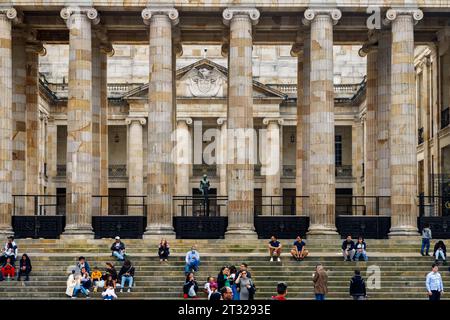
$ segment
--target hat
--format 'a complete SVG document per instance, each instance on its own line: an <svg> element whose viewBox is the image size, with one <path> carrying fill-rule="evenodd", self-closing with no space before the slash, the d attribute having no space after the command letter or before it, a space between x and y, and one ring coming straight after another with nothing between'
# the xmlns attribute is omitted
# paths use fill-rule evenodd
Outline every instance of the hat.
<svg viewBox="0 0 450 320"><path fill-rule="evenodd" d="M117 236L116 235L115 240L120 240L120 238L121 237Z"/></svg>

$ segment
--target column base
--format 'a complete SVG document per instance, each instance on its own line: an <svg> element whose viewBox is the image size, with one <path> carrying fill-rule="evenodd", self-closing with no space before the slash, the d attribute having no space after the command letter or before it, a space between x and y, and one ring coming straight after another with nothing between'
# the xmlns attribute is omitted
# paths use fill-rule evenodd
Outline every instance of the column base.
<svg viewBox="0 0 450 320"><path fill-rule="evenodd" d="M307 239L312 239L339 240L340 236L337 232L337 231L336 227L332 226L318 225L314 225L316 226L310 226L310 227L306 235L307 235Z"/></svg>
<svg viewBox="0 0 450 320"><path fill-rule="evenodd" d="M77 225L68 225L67 227L66 225L64 232L61 234L60 239L63 240L77 240L90 239L94 239L94 233L91 225L86 225L81 226Z"/></svg>
<svg viewBox="0 0 450 320"><path fill-rule="evenodd" d="M143 239L148 240L160 240L163 238L165 238L169 240L175 240L176 238L176 234L172 225L161 225L157 224L159 225L151 225L146 228L146 230L143 235Z"/></svg>
<svg viewBox="0 0 450 320"><path fill-rule="evenodd" d="M400 239L407 239L416 238L420 236L417 228L415 227L409 226L406 227L397 227L391 228L389 233L388 236L391 240L391 238Z"/></svg>
<svg viewBox="0 0 450 320"><path fill-rule="evenodd" d="M14 236L14 232L11 226L7 226L9 227L0 228L0 239L3 239L8 237L9 236Z"/></svg>
<svg viewBox="0 0 450 320"><path fill-rule="evenodd" d="M258 239L258 235L255 231L253 226L249 227L238 227L228 228L225 234L225 239L230 240L256 240Z"/></svg>

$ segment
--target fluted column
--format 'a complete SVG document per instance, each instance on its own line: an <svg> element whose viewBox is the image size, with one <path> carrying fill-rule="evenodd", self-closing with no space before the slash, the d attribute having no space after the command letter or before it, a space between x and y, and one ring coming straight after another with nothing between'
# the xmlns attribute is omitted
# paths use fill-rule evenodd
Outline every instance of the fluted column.
<svg viewBox="0 0 450 320"><path fill-rule="evenodd" d="M177 156L176 171L176 196L186 196L191 194L189 186L190 170L192 162L192 150L193 146L192 138L189 130L189 126L193 122L191 118L178 118L177 121L177 145L176 152Z"/></svg>
<svg viewBox="0 0 450 320"><path fill-rule="evenodd" d="M91 23L98 23L97 12L94 8L69 8L62 9L61 17L67 20L67 25L69 29L69 71L67 117L67 130L68 134L67 143L66 225L63 237L76 237L85 238L93 236L91 221L92 211L92 123L92 56Z"/></svg>
<svg viewBox="0 0 450 320"><path fill-rule="evenodd" d="M227 120L227 145L227 171L228 179L227 183L228 193L228 225L226 237L231 238L237 237L253 239L257 238L253 222L254 208L254 165L253 112L252 65L252 25L256 24L260 15L258 10L251 8L226 8L223 13L224 23L229 26L229 68Z"/></svg>
<svg viewBox="0 0 450 320"><path fill-rule="evenodd" d="M363 151L362 153L363 145L363 125L361 120L358 116L354 121L352 128L352 176L354 177L355 181L353 189L353 196L363 196L362 182L363 170L362 166L363 160Z"/></svg>
<svg viewBox="0 0 450 320"><path fill-rule="evenodd" d="M391 75L391 30L380 30L378 40L378 56L377 65L382 67L377 69L377 104L376 108L377 118L377 143L376 176L377 196L390 197L391 184L390 179L390 158L389 135L389 120L391 88L390 89ZM380 215L390 215L390 198L381 198L380 203Z"/></svg>
<svg viewBox="0 0 450 320"><path fill-rule="evenodd" d="M40 43L28 43L26 46L26 129L26 186L25 193L28 195L35 195L40 194L39 166L41 163L39 148L46 143L42 139L42 128L39 124L41 123L39 112L38 98L39 94L38 66L39 62L39 54L44 55L46 51ZM33 197L26 197L25 215L35 215L35 203Z"/></svg>
<svg viewBox="0 0 450 320"><path fill-rule="evenodd" d="M366 146L365 150L366 154L364 170L365 184L365 196L369 197L365 199L366 215L372 215L376 214L376 203L375 198L370 198L377 195L376 184L376 156L377 134L377 116L376 112L377 98L377 57L376 35L372 32L369 36L369 41L365 43L358 53L362 57L366 56L366 129L365 134Z"/></svg>
<svg viewBox="0 0 450 320"><path fill-rule="evenodd" d="M386 15L387 19L392 23L392 49L391 72L391 94L390 127L391 167L391 228L389 236L417 236L417 231L417 157L416 112L415 99L416 89L414 63L414 23L423 17L422 10L401 10L389 9Z"/></svg>
<svg viewBox="0 0 450 320"><path fill-rule="evenodd" d="M93 172L92 176L93 182L93 195L97 195L108 196L108 126L107 122L108 118L107 77L107 58L114 56L114 50L108 40L105 30L100 28L93 29L92 48L92 86L93 90L92 97L93 145L92 151L93 163ZM108 197L93 198L93 214L100 215L107 215L108 211Z"/></svg>
<svg viewBox="0 0 450 320"><path fill-rule="evenodd" d="M218 196L227 196L227 168L226 164L227 158L227 118L218 118L217 123L220 127L220 134L218 146L217 148L218 152L217 160L219 181Z"/></svg>
<svg viewBox="0 0 450 320"><path fill-rule="evenodd" d="M175 128L175 111L173 97L173 67L172 28L178 21L178 11L173 8L160 8L156 7L143 9L142 16L144 21L149 27L149 58L150 62L149 85L148 136L148 149L147 200L147 227L144 237L150 238L164 236L175 237L172 222L173 210L172 201L175 190L175 168L172 156L174 145L172 134Z"/></svg>
<svg viewBox="0 0 450 320"><path fill-rule="evenodd" d="M335 170L334 147L334 98L333 75L333 25L341 18L341 12L337 9L307 9L304 15L306 24L310 24L311 46L310 97L310 141L309 178L310 188L309 196L310 218L309 236L329 237L337 237L335 222Z"/></svg>
<svg viewBox="0 0 450 320"><path fill-rule="evenodd" d="M301 43L300 31L297 38L298 42L293 45L291 49L291 56L297 57L297 114L296 137L296 211L296 215L304 215L305 213L303 206L305 201L302 197L304 189L303 183L304 183L303 179L304 173L303 168L304 156L305 152L304 147L304 130L303 119L305 110L304 103L304 57L303 46Z"/></svg>
<svg viewBox="0 0 450 320"><path fill-rule="evenodd" d="M144 195L143 174L143 127L146 123L146 118L131 117L126 118L126 124L130 125L129 132L130 136L128 140L129 141L128 152L128 196L140 196ZM129 215L143 215L143 209L138 205L142 204L142 199L137 197L130 197L128 200L129 205L128 212Z"/></svg>
<svg viewBox="0 0 450 320"><path fill-rule="evenodd" d="M0 103L0 199L0 236L12 233L11 221L12 209L12 144L12 20L17 19L17 13L15 9L10 8L8 9L0 9Z"/></svg>
<svg viewBox="0 0 450 320"><path fill-rule="evenodd" d="M47 195L56 195L56 184L55 180L57 173L57 126L53 117L51 115L48 120L47 133L47 147L48 145L47 154L47 172L48 180ZM49 206L47 209L47 215L56 215L56 206ZM47 203L56 204L56 198L49 198Z"/></svg>
<svg viewBox="0 0 450 320"><path fill-rule="evenodd" d="M263 124L267 126L266 138L263 142L264 152L262 159L262 164L261 173L265 178L264 191L263 195L268 196L274 196L272 199L268 198L263 198L263 215L278 215L282 214L281 206L282 200L280 197L282 195L281 188L281 176L280 169L281 171L280 151L281 153L280 144L280 126L283 122L283 119L273 118L263 118Z"/></svg>

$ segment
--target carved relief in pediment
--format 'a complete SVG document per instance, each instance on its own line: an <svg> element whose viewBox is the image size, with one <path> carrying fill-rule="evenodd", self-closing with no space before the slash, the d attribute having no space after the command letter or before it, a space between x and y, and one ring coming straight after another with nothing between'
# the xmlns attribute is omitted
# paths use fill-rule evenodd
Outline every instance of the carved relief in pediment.
<svg viewBox="0 0 450 320"><path fill-rule="evenodd" d="M206 66L201 66L191 70L186 78L188 88L191 95L195 97L214 97L218 96L221 91L222 87L224 83L224 75L215 68Z"/></svg>

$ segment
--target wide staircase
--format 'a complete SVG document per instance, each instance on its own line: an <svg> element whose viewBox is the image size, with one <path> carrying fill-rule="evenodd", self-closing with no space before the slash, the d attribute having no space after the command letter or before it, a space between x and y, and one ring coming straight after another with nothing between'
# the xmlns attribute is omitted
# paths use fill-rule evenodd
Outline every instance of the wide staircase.
<svg viewBox="0 0 450 320"><path fill-rule="evenodd" d="M157 253L157 242L146 240L124 240L129 258L136 268L135 283L131 293L117 293L120 299L181 299L184 280L184 255L195 243L201 255L201 265L196 277L201 290L208 276L216 276L223 265L239 265L243 262L248 264L257 289L256 299L269 299L274 294L277 283L284 280L288 285L288 298L293 299L313 299L312 274L317 263L322 263L328 271L329 281L329 290L328 299L349 299L348 286L354 270L359 268L367 282L369 299L427 299L425 287L425 276L430 270L434 258L419 256L420 240L415 241L407 240L367 240L369 262L343 262L340 251L341 241L306 241L311 256L301 262L294 261L287 253L293 241L281 240L284 247L284 253L281 258L281 262L269 262L266 240L251 241L201 240L170 240L171 254L168 263L160 263ZM76 241L18 239L19 255L26 252L31 257L33 268L29 281L0 281L0 299L69 299L65 296L66 280L79 255L85 256L92 269L98 266L103 272L106 262L113 262L119 271L121 264L111 257L109 249L113 240L108 239ZM443 277L445 287L450 285L449 268L443 265L440 270ZM92 299L100 299L100 293L91 293ZM379 282L370 280L379 275ZM199 293L200 298L205 298L205 294Z"/></svg>

